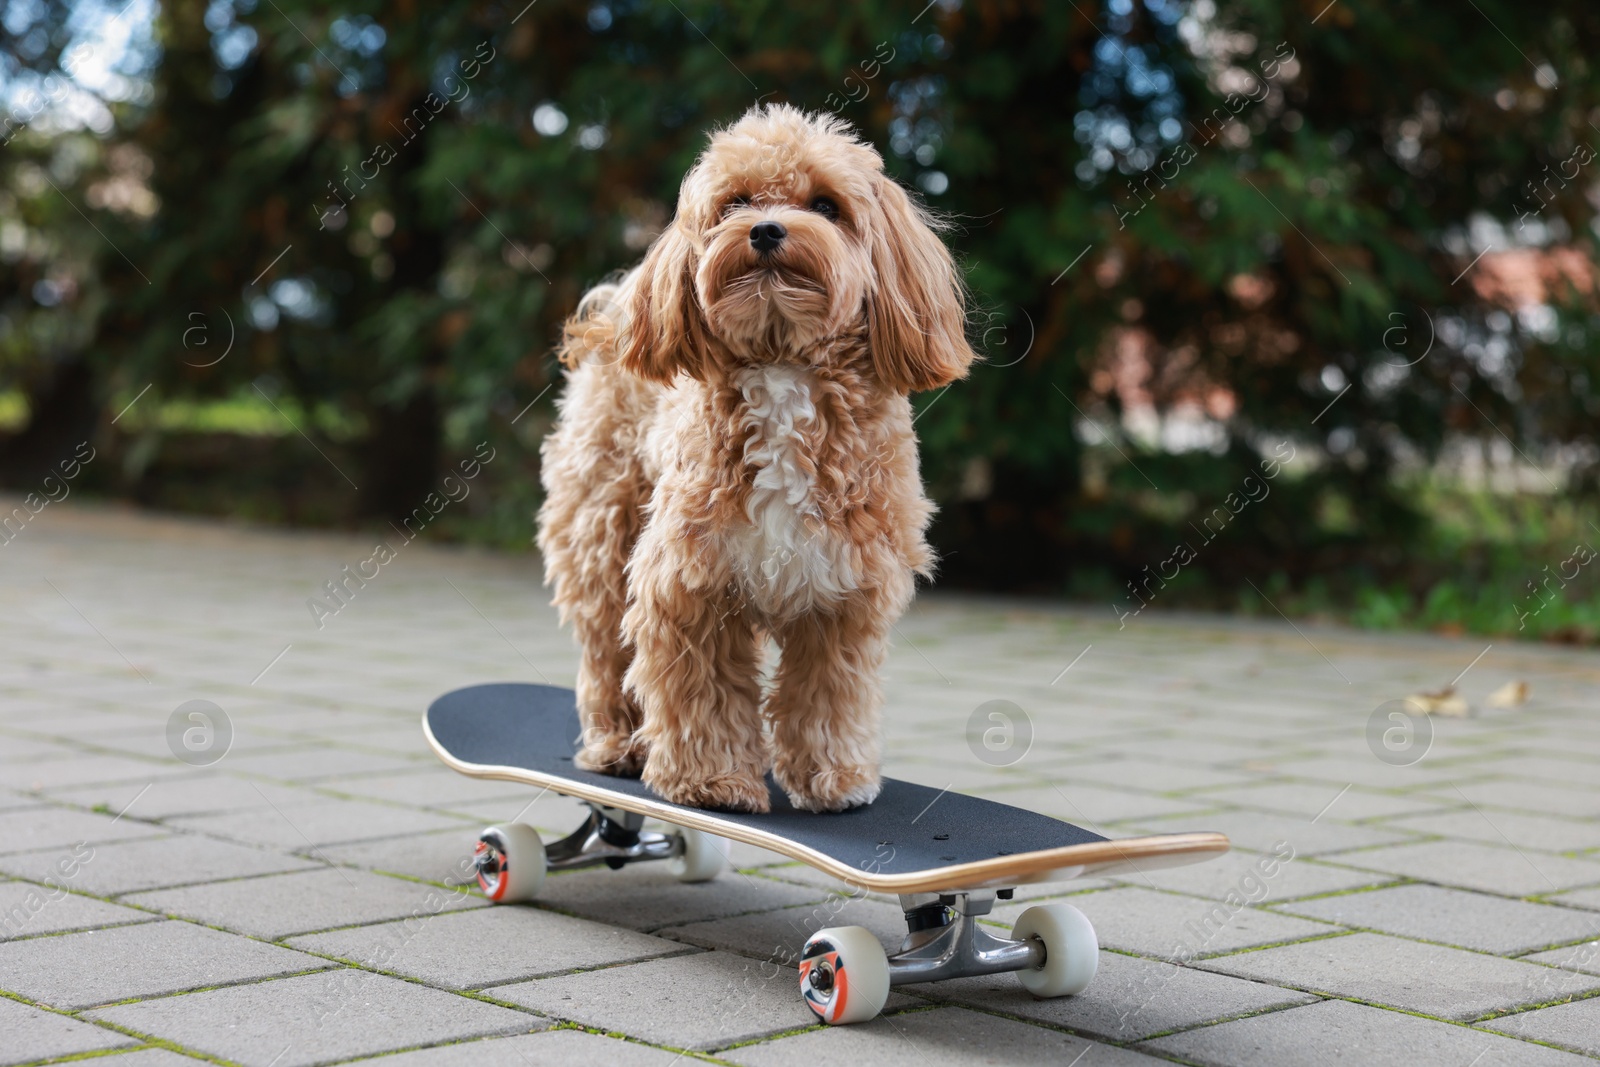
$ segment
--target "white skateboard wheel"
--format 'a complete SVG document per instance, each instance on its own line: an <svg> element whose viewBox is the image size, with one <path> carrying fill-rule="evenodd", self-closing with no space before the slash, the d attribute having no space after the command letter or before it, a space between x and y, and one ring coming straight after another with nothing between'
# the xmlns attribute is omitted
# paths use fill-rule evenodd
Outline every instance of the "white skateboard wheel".
<svg viewBox="0 0 1600 1067"><path fill-rule="evenodd" d="M1087 988L1096 973L1098 962L1098 940L1091 923L1081 911L1069 904L1057 903L1032 907L1023 912L1013 928L1013 937L1019 940L1035 939L1043 943L1046 958L1041 966L1016 972L1021 984L1037 998L1050 998L1076 994Z"/></svg>
<svg viewBox="0 0 1600 1067"><path fill-rule="evenodd" d="M838 1025L867 1021L878 1015L886 1002L890 987L890 971L886 952L874 934L862 926L823 929L812 935L805 944L799 969L800 989L807 1004L823 1023Z"/></svg>
<svg viewBox="0 0 1600 1067"><path fill-rule="evenodd" d="M723 839L689 828L681 828L677 834L682 851L668 860L667 866L670 873L680 882L693 883L713 880L727 864L726 843Z"/></svg>
<svg viewBox="0 0 1600 1067"><path fill-rule="evenodd" d="M487 898L499 905L530 901L536 897L546 876L547 862L545 848L537 831L525 824L513 823L489 827L480 835L474 858L479 886Z"/></svg>

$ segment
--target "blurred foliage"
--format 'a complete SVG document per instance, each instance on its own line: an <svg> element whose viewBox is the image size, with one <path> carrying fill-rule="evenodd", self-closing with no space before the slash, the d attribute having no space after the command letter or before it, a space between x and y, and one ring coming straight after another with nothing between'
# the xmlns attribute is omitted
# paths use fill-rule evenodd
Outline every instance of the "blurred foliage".
<svg viewBox="0 0 1600 1067"><path fill-rule="evenodd" d="M1365 623L1513 628L1490 600L1521 589L1575 524L1550 517L1595 500L1600 357L1592 270L1559 272L1519 314L1477 283L1486 245L1594 262L1593 168L1569 175L1578 148L1600 142L1599 10L1585 0L1461 5L1412 0L1114 0L1077 4L998 0L806 5L608 0L585 3L170 0L128 50L126 78L144 87L98 101L115 123L61 124L18 104L18 86L58 69L96 10L84 2L13 5L0 20L0 75L20 124L0 154L0 392L25 397L25 416L0 453L0 474L23 486L86 435L106 449L91 484L150 503L285 521L346 523L409 513L448 463L487 439L505 454L450 529L463 537L526 544L556 373L548 349L584 288L635 260L670 217L678 182L712 128L762 99L837 110L883 150L891 172L959 224L951 238L973 286L972 339L989 358L965 383L917 399L927 478L944 509L934 531L947 583L1111 598L1117 604L1284 442L1296 450L1296 467L1160 590L1159 602L1261 607L1248 577L1289 611L1350 611ZM1439 461L1507 450L1546 482L1511 496L1431 481ZM1540 627L1596 627L1593 609L1568 596ZM1464 507L1519 519L1499 533L1458 517Z"/></svg>

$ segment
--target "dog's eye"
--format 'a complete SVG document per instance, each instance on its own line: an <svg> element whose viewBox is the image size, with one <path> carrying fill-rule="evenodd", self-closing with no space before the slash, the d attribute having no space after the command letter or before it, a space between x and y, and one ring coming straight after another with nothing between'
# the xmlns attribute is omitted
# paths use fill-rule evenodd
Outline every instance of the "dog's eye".
<svg viewBox="0 0 1600 1067"><path fill-rule="evenodd" d="M723 207L722 211L723 217L738 209L749 206L750 202L748 197L741 195L730 198Z"/></svg>
<svg viewBox="0 0 1600 1067"><path fill-rule="evenodd" d="M810 210L831 220L837 221L840 214L839 206L833 199L825 196L819 196L813 200L809 206Z"/></svg>

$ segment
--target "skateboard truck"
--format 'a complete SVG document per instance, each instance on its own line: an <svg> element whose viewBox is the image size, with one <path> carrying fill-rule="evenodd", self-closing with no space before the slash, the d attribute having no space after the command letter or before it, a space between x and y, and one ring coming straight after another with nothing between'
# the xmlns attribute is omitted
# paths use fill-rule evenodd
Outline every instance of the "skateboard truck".
<svg viewBox="0 0 1600 1067"><path fill-rule="evenodd" d="M1035 939L1013 940L992 934L977 922L977 917L990 913L996 896L987 890L941 894L907 894L899 897L909 931L897 953L888 957L890 985L901 985L1040 968L1045 962L1044 943Z"/></svg>
<svg viewBox="0 0 1600 1067"><path fill-rule="evenodd" d="M572 834L546 846L547 870L572 870L603 865L617 870L630 863L651 860L666 860L682 854L683 847L678 836L643 830L644 817L638 814L591 804L589 816Z"/></svg>
<svg viewBox="0 0 1600 1067"><path fill-rule="evenodd" d="M535 829L520 822L488 827L481 834L473 857L478 884L488 898L498 903L526 902L536 898L547 872L606 866L615 870L634 862L667 860L668 870L682 882L702 882L716 877L727 861L718 839L689 828L678 828L670 833L643 830L644 815L588 802L589 815L571 834L546 846Z"/></svg>
<svg viewBox="0 0 1600 1067"><path fill-rule="evenodd" d="M1047 998L1075 994L1086 988L1098 967L1098 942L1090 921L1071 904L1055 903L1029 907L1016 921L1011 939L990 932L977 921L992 910L997 895L1009 900L1011 889L902 894L898 897L909 929L898 951L889 956L874 933L860 926L823 929L807 940L799 967L802 997L821 1021L834 1025L868 1020L883 1010L890 987L1014 971L1022 985L1036 996Z"/></svg>

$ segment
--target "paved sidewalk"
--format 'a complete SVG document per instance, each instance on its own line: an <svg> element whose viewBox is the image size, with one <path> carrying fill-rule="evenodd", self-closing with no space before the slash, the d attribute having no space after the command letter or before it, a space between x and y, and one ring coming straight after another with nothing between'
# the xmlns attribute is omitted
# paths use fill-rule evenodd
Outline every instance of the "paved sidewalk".
<svg viewBox="0 0 1600 1067"><path fill-rule="evenodd" d="M847 1029L812 1026L786 958L816 926L858 923L898 940L900 917L892 901L859 897L775 855L736 845L737 873L685 887L651 868L556 875L539 907L492 908L460 887L477 829L516 816L558 833L577 821L572 802L446 772L424 747L417 718L435 694L488 679L570 683L576 655L537 584L535 560L410 546L318 627L305 601L372 553L361 537L290 534L56 504L1 549L0 719L0 1066L105 1054L104 1067L180 1067L201 1057L256 1067L288 1067L381 1056L385 1067L844 1063L945 1064L1583 1064L1600 1057L1600 656L1502 641L1367 635L1317 626L1144 615L1119 630L1112 611L925 595L901 624L887 680L890 772L1029 806L1118 836L1199 828L1228 832L1237 851L1209 865L1019 891L1019 899L1064 894L1095 922L1104 948L1097 981L1080 997L1035 1002L1010 975L897 990L883 1018ZM1456 679L1474 714L1408 723L1382 704ZM974 710L993 700L1012 701L1014 729L968 744ZM173 712L196 699L222 708L233 738L218 762L222 731ZM1532 686L1520 708L1486 708L1486 694L1517 678ZM1004 927L1026 906L1021 899L991 916Z"/></svg>

